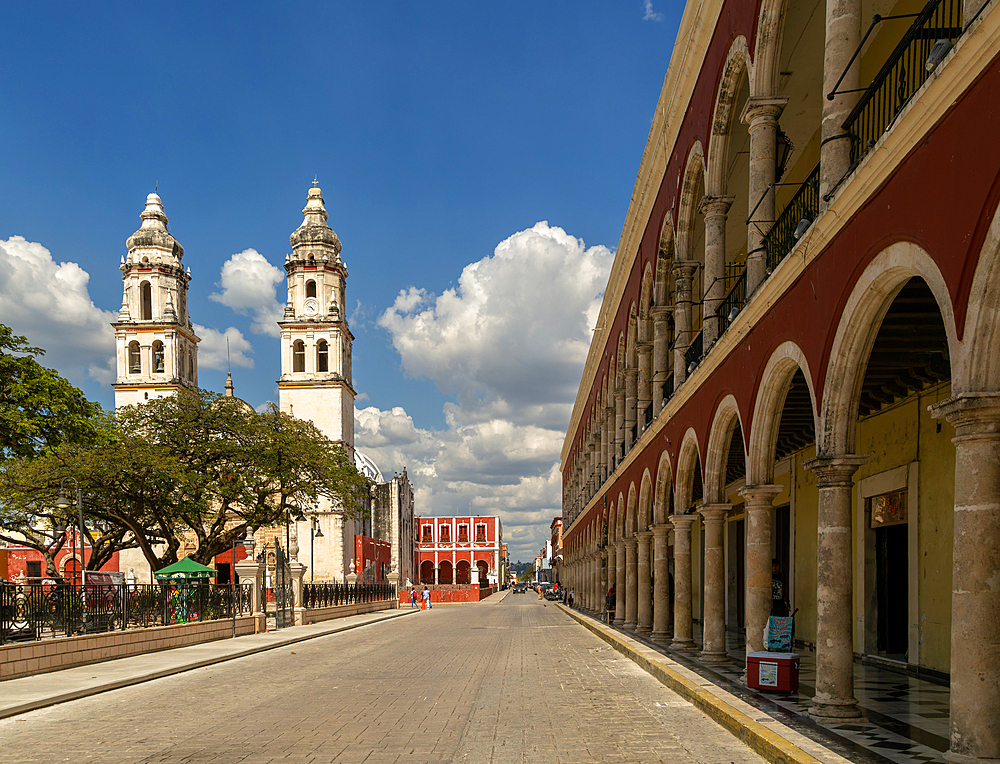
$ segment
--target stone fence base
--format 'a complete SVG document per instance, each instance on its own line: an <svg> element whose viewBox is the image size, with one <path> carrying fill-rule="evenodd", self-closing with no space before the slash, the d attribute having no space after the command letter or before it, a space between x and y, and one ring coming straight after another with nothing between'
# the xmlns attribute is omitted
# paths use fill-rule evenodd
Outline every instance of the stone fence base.
<svg viewBox="0 0 1000 764"><path fill-rule="evenodd" d="M295 608L295 626L322 622L354 615L398 608L398 603L394 600L381 601L314 608Z"/></svg>
<svg viewBox="0 0 1000 764"><path fill-rule="evenodd" d="M5 645L0 647L0 680L58 670L86 664L228 638L234 633L232 618L160 627L151 627ZM251 615L236 618L236 636L248 635L255 633L255 621Z"/></svg>

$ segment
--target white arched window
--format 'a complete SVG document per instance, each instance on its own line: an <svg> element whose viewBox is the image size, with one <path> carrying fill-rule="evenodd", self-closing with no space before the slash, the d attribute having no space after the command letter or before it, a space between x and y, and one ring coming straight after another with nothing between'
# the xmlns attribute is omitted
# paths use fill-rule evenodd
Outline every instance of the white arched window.
<svg viewBox="0 0 1000 764"><path fill-rule="evenodd" d="M317 372L329 372L329 348L328 343L324 340L320 340L317 345Z"/></svg>
<svg viewBox="0 0 1000 764"><path fill-rule="evenodd" d="M153 372L161 374L165 372L165 355L164 344L160 341L155 341L152 346L153 360Z"/></svg>
<svg viewBox="0 0 1000 764"><path fill-rule="evenodd" d="M152 309L151 286L148 281L143 281L140 286L140 316L142 320L152 320Z"/></svg>
<svg viewBox="0 0 1000 764"><path fill-rule="evenodd" d="M141 374L141 360L140 347L138 341L131 341L128 346L128 374Z"/></svg>
<svg viewBox="0 0 1000 764"><path fill-rule="evenodd" d="M303 340L296 340L293 344L293 372L305 372L305 348Z"/></svg>
<svg viewBox="0 0 1000 764"><path fill-rule="evenodd" d="M315 298L317 295L317 288L315 280L310 280L306 282L306 298Z"/></svg>

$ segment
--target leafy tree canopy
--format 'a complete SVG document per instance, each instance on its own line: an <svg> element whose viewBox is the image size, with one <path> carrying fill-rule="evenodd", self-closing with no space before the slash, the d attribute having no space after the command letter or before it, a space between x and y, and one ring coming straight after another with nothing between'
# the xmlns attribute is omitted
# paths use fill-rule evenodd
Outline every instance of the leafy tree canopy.
<svg viewBox="0 0 1000 764"><path fill-rule="evenodd" d="M358 516L364 513L369 481L356 470L346 450L328 440L312 423L296 419L273 408L259 414L241 401L205 391L185 391L117 411L111 432L91 446L66 444L35 460L20 460L6 468L7 494L16 499L0 518L4 527L44 515L46 502L51 506L61 481L70 475L78 480L85 493L85 513L92 519L94 538L117 538L120 545L140 547L154 571L177 560L185 540L195 540L196 550L191 556L203 564L230 548L249 531L281 522L287 510L309 510L324 498L345 515ZM99 567L88 560L87 568Z"/></svg>
<svg viewBox="0 0 1000 764"><path fill-rule="evenodd" d="M15 335L9 327L0 325L0 458L33 457L63 443L81 444L95 442L102 422L100 406L87 400L81 392L53 370L44 367L35 359L45 351L28 345L26 337Z"/></svg>

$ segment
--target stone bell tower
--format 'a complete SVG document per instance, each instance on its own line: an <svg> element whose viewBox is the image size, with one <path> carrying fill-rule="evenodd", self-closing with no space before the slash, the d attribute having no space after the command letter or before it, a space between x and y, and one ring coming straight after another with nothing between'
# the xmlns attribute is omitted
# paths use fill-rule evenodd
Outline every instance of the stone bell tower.
<svg viewBox="0 0 1000 764"><path fill-rule="evenodd" d="M353 459L354 445L354 398L351 366L353 338L345 314L345 291L347 270L340 257L342 244L327 222L328 217L321 191L314 181L303 210L304 222L289 236L293 254L286 256L287 300L283 319L279 321L281 350L281 376L278 382L280 410L298 418L312 421L327 437L343 446Z"/></svg>
<svg viewBox="0 0 1000 764"><path fill-rule="evenodd" d="M308 193L303 222L290 236L292 254L286 256L287 300L283 317L280 321L281 375L278 382L280 410L299 419L311 421L329 439L343 446L350 458L354 460L354 399L351 366L353 338L345 314L345 290L347 270L340 257L342 243L329 225L321 190L315 181ZM355 536L364 529L345 515L326 498L322 497L306 522L295 523L289 551L294 560L300 547L298 539L310 539L310 524L314 522L323 535L313 540L316 580L345 580L355 555Z"/></svg>
<svg viewBox="0 0 1000 764"><path fill-rule="evenodd" d="M155 192L147 195L141 226L127 241L127 255L122 257L120 268L123 280L123 299L117 322L112 324L116 332L117 378L114 384L116 408L172 394L181 388L197 388L197 338L189 318L187 296L191 270L182 266L183 248L170 233L160 197Z"/></svg>

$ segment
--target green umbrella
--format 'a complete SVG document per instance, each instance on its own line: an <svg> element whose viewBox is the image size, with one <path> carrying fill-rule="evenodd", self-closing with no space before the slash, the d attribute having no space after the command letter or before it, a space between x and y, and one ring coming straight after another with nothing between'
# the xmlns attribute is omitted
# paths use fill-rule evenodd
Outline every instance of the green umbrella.
<svg viewBox="0 0 1000 764"><path fill-rule="evenodd" d="M186 557L181 560L156 572L155 576L158 580L165 579L199 579L217 576L217 570L203 565L193 560L189 557Z"/></svg>

